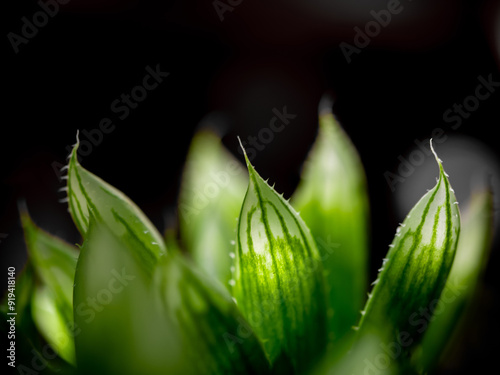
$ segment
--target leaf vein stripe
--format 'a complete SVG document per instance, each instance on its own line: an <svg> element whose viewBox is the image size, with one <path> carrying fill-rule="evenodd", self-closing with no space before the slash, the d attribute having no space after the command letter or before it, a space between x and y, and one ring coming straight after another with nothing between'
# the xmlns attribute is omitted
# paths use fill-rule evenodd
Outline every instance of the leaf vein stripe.
<svg viewBox="0 0 500 375"><path fill-rule="evenodd" d="M262 220L265 228L266 236L269 242L269 249L272 259L276 280L280 301L284 301L284 292L282 288L282 283L278 268L274 250L274 239L271 233L270 226L268 221L266 208L263 201L261 192L257 182L256 172L250 173L250 178L252 179L256 194L258 203L260 207L262 214ZM280 306L282 316L284 317L288 316L287 312L288 308L287 303L281 303ZM282 334L286 335L290 332L284 332Z"/></svg>

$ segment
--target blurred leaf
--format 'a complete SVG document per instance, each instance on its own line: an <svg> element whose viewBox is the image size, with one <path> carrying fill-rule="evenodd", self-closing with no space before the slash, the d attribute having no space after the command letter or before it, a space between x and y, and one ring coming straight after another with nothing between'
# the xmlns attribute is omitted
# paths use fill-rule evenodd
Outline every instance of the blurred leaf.
<svg viewBox="0 0 500 375"><path fill-rule="evenodd" d="M337 355L337 349L339 345L343 346L346 341L340 341L335 348L336 350L331 352L335 356L334 360L327 358L322 365L320 365L312 375L328 375L347 374L362 375L366 374L375 375L393 375L400 374L410 375L406 372L398 372L398 368L391 363L387 354L380 349L381 338L372 334L367 334L358 341L350 351L341 350L341 354Z"/></svg>
<svg viewBox="0 0 500 375"><path fill-rule="evenodd" d="M156 281L160 287L160 291L166 316L172 317L175 324L179 327L182 340L183 355L192 367L192 373L200 375L237 374L270 374L269 364L261 345L247 322L243 319L236 305L227 291L210 279L197 272L194 266L187 263L175 252L171 252L162 262L157 269Z"/></svg>
<svg viewBox="0 0 500 375"><path fill-rule="evenodd" d="M455 258L449 277L439 301L434 306L434 315L430 322L426 321L420 323L424 325L429 325L421 344L413 359L416 365L422 372L426 372L436 365L448 343L452 343L460 321L464 318L464 313L472 301L481 274L484 269L490 250L492 237L493 199L491 192L487 190L474 194L463 216L462 228Z"/></svg>
<svg viewBox="0 0 500 375"><path fill-rule="evenodd" d="M398 230L378 277L360 323L359 335L374 333L388 338L380 347L385 348L394 353L393 360L406 361L408 350L418 342L425 328L420 326L419 321L422 317L422 309L428 308L441 294L453 262L457 245L460 228L459 212L455 196L440 161L436 156L440 171L440 177L435 187L422 197L410 212Z"/></svg>
<svg viewBox="0 0 500 375"><path fill-rule="evenodd" d="M15 300L14 312L18 315L15 315L16 326L15 336L16 360L16 374L53 374L68 375L73 373L73 367L59 357L54 353L53 349L42 340L34 321L32 311L34 308L32 302L32 296L34 296L35 280L35 274L29 258L23 270L16 271ZM8 338L8 333L10 330L10 326L7 322L12 316L6 314L13 311L8 309L7 296L5 296L0 309L1 311L0 315L3 323L0 327L0 334L4 337Z"/></svg>
<svg viewBox="0 0 500 375"><path fill-rule="evenodd" d="M89 226L89 208L100 221L105 221L114 234L120 237L126 242L132 244L135 249L134 253L139 263L148 273L152 274L155 265L159 257L167 252L162 237L154 226L139 208L127 197L120 191L108 184L98 177L83 168L77 160L77 151L79 144L77 142L70 156L68 171L68 189L69 209L75 223L84 238Z"/></svg>
<svg viewBox="0 0 500 375"><path fill-rule="evenodd" d="M273 365L278 359L291 361L296 372L305 373L323 353L326 345L326 299L324 287L323 271L319 258L319 253L308 229L302 220L289 204L270 187L258 174L246 157L250 180L248 190L243 203L238 226L237 247L233 294L241 310L262 341L268 356Z"/></svg>
<svg viewBox="0 0 500 375"><path fill-rule="evenodd" d="M233 261L228 255L235 251L234 243L237 220L248 182L247 175L243 167L223 146L217 135L208 130L202 130L195 135L192 141L185 166L179 201L179 211L180 229L183 242L193 258L196 264L229 288L228 282L231 278L231 268Z"/></svg>
<svg viewBox="0 0 500 375"><path fill-rule="evenodd" d="M78 252L74 247L42 230L35 225L26 211L21 210L21 219L30 260L37 275L43 284L45 288L37 288L33 293L33 318L38 328L44 337L58 353L61 357L70 363L75 364L73 334L73 284Z"/></svg>
<svg viewBox="0 0 500 375"><path fill-rule="evenodd" d="M38 288L34 294L32 304L33 318L39 330L45 339L56 351L59 356L71 364L75 365L75 361L74 342L72 333L68 327L72 327L72 318L70 322L62 315L60 307L56 302L57 299L49 288Z"/></svg>
<svg viewBox="0 0 500 375"><path fill-rule="evenodd" d="M90 224L77 266L75 279L74 300L75 321L82 332L75 337L76 352L79 374L121 374L125 375L192 374L186 364L177 329L165 314L160 314L161 308L157 291L153 286L151 277L137 262L132 253L145 250L138 242L130 244L122 237L116 236L108 226L91 215Z"/></svg>
<svg viewBox="0 0 500 375"><path fill-rule="evenodd" d="M357 323L366 295L367 273L368 202L364 172L360 159L354 147L330 111L320 114L318 136L306 162L301 176L302 180L292 198L292 204L297 210L310 229L322 258L322 262L327 282L327 293L329 300L329 333L331 341L337 341L353 331L352 327Z"/></svg>

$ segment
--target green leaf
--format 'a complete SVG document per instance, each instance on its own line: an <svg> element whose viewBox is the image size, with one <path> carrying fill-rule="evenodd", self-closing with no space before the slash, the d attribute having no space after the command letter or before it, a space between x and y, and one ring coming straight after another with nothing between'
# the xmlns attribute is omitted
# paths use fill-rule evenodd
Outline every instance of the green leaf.
<svg viewBox="0 0 500 375"><path fill-rule="evenodd" d="M239 374L270 374L270 366L262 347L249 325L242 317L236 305L227 291L197 270L195 266L183 260L178 253L171 252L160 264L157 270L156 281L159 286L165 313L162 315L170 317L179 328L182 341L179 343L187 362L191 364L191 372L198 375Z"/></svg>
<svg viewBox="0 0 500 375"><path fill-rule="evenodd" d="M418 201L399 228L376 281L359 326L360 336L374 332L387 339L385 345L396 345L398 350L397 360L404 360L408 351L419 341L425 328L420 326L419 321L422 317L422 309L428 308L430 304L440 296L451 268L455 254L460 230L460 219L456 198L440 161L436 156L440 171L437 185Z"/></svg>
<svg viewBox="0 0 500 375"><path fill-rule="evenodd" d="M61 313L60 305L56 302L57 299L49 288L38 288L33 295L32 306L33 318L40 332L51 347L55 349L58 355L69 363L75 366L75 354L74 341L71 329L73 326L73 318L69 322Z"/></svg>
<svg viewBox="0 0 500 375"><path fill-rule="evenodd" d="M423 372L430 370L439 360L448 344L453 342L458 329L466 319L468 308L472 303L477 286L489 254L492 240L493 200L491 191L475 192L463 216L462 228L455 258L449 277L439 301L433 305L434 315L431 321L424 322L429 325L421 344L413 357L416 367Z"/></svg>
<svg viewBox="0 0 500 375"><path fill-rule="evenodd" d="M297 373L304 373L323 354L326 344L326 300L322 267L320 263L320 256L309 230L294 209L261 178L246 157L250 180L249 185L239 218L233 294L241 310L262 341L267 354L273 365L278 359L291 361Z"/></svg>
<svg viewBox="0 0 500 375"><path fill-rule="evenodd" d="M303 169L300 183L292 198L292 203L309 227L321 254L325 275L329 305L329 334L331 342L336 342L347 334L353 332L352 328L357 322L365 300L368 268L367 264L368 242L368 202L364 172L360 159L353 145L331 112L324 111L320 114L318 136Z"/></svg>
<svg viewBox="0 0 500 375"><path fill-rule="evenodd" d="M410 375L410 372L400 372L396 366L388 364L386 359L387 355L380 347L381 338L375 335L365 335L349 350L345 350L347 345L345 341L340 341L335 347L335 351L330 351L334 358L327 356L323 362L313 373L313 375L329 375L346 374L361 375L365 374L376 375L392 375L401 374ZM340 355L336 352L340 344L341 350Z"/></svg>
<svg viewBox="0 0 500 375"><path fill-rule="evenodd" d="M33 293L32 299L33 307L33 318L38 328L45 338L64 360L75 364L73 334L73 285L78 252L76 248L42 230L35 225L26 211L21 210L21 219L30 260L33 267L44 288L37 288Z"/></svg>
<svg viewBox="0 0 500 375"><path fill-rule="evenodd" d="M123 238L123 240L132 244L136 244L135 249L142 249L133 252L139 262L150 275L159 257L167 252L162 237L154 226L139 208L127 197L120 191L108 184L98 177L83 168L79 163L77 157L78 141L70 156L67 176L69 208L74 221L81 234L85 237L89 226L89 210L91 209L98 219L106 222L115 235Z"/></svg>
<svg viewBox="0 0 500 375"><path fill-rule="evenodd" d="M0 327L0 335L7 338L10 331L10 324L7 319L12 319L12 315L6 315L9 313L15 313L15 340L17 369L19 370L23 364L30 365L34 357L33 351L40 353L44 344L40 336L32 315L32 298L35 286L35 274L33 268L29 259L22 270L16 268L15 301L15 305L11 305L12 309L9 309L8 298L8 292L4 297L1 307L1 318L3 323ZM53 361L50 361L48 365L52 365Z"/></svg>
<svg viewBox="0 0 500 375"><path fill-rule="evenodd" d="M237 220L248 182L247 175L243 167L223 146L217 135L209 130L202 130L195 135L192 141L186 162L179 200L179 209L180 231L183 242L197 265L221 282L228 288L231 277L231 268L233 261L228 255L234 251L234 242Z"/></svg>
<svg viewBox="0 0 500 375"><path fill-rule="evenodd" d="M15 350L16 374L51 374L68 375L73 374L74 367L54 354L54 350L41 338L39 332L33 319L33 300L35 285L35 273L29 258L27 262L22 270L16 270L15 299L15 303L14 310L9 310L7 294L2 302L0 310L0 319L4 322L0 326L0 335L7 339L11 333L9 319L12 319L13 315L6 315L15 311L15 338L11 337L15 343Z"/></svg>
<svg viewBox="0 0 500 375"><path fill-rule="evenodd" d="M108 226L91 215L88 231L78 261L75 279L74 302L75 322L81 331L75 338L76 352L79 374L122 374L129 375L142 374L146 375L167 374L193 374L185 364L182 348L178 345L179 341L178 331L166 314L160 314L161 308L158 292L153 286L152 278L137 262L132 253L146 250L137 248L140 244L126 242L123 237L116 236Z"/></svg>

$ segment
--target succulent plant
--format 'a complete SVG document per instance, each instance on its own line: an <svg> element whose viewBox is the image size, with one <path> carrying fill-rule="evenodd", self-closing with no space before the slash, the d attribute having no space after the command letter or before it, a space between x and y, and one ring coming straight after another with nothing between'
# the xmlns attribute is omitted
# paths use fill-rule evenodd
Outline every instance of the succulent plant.
<svg viewBox="0 0 500 375"><path fill-rule="evenodd" d="M170 227L163 236L129 197L82 167L77 158L78 141L70 155L66 178L69 212L84 241L75 247L45 232L33 222L24 206L20 214L30 260L10 291L17 301L13 306L6 295L2 310L5 322L13 310L17 313L17 371L22 374L47 373L70 374L370 374L425 373L437 365L450 337L460 325L481 274L490 244L492 200L489 191L480 191L474 197L461 225L458 203L443 167L435 152L439 176L435 187L428 191L413 208L398 229L372 289L368 294L369 206L364 171L357 151L330 111L319 115L319 132L302 171L302 179L290 201L279 194L258 173L245 155L247 171L223 146L216 133L203 129L194 136L187 158L178 205L178 231Z"/></svg>

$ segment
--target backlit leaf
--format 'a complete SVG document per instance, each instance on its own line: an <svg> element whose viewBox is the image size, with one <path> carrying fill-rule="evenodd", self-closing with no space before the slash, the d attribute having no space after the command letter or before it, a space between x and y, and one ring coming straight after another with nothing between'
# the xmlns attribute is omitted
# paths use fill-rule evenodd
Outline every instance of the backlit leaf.
<svg viewBox="0 0 500 375"><path fill-rule="evenodd" d="M32 306L33 318L39 330L48 343L55 349L58 355L69 363L75 365L75 353L72 326L73 328L73 318L70 322L61 314L60 307L57 303L52 291L48 288L39 287L33 295Z"/></svg>
<svg viewBox="0 0 500 375"><path fill-rule="evenodd" d="M89 209L92 210L97 219L106 222L114 234L131 244L136 244L135 249L142 249L133 252L141 266L151 273L159 257L167 252L162 237L154 226L139 208L127 197L121 192L85 169L79 163L77 157L78 141L70 156L67 176L69 207L73 219L81 234L85 237L89 223Z"/></svg>
<svg viewBox="0 0 500 375"><path fill-rule="evenodd" d="M368 203L365 178L363 168L356 150L330 110L323 110L319 119L319 129L316 141L305 164L301 177L302 180L292 198L292 203L310 229L321 255L325 275L329 305L329 335L332 342L343 338L345 334L353 332L352 328L356 323L366 298L368 238Z"/></svg>
<svg viewBox="0 0 500 375"><path fill-rule="evenodd" d="M435 187L425 194L413 208L399 228L376 281L359 326L359 333L361 337L366 334L375 333L388 339L383 344L397 346L393 350L399 354L392 359L404 361L406 354L420 339L425 327L421 327L419 320L423 318L422 311L440 297L452 265L457 245L460 228L460 218L456 199L440 160L436 157L440 170L439 179Z"/></svg>
<svg viewBox="0 0 500 375"><path fill-rule="evenodd" d="M294 209L259 176L247 158L250 181L241 212L238 227L233 294L241 310L262 341L271 363L284 360L291 362L297 373L304 373L323 354L326 344L326 301L323 274L319 253L309 230Z"/></svg>
<svg viewBox="0 0 500 375"><path fill-rule="evenodd" d="M493 200L492 193L489 191L475 192L463 216L462 228L455 259L443 292L438 302L432 306L434 314L432 321L421 321L422 325L429 325L418 351L416 351L414 358L415 365L423 372L428 371L438 362L448 343L453 343L454 335L463 320L468 307L471 303L480 277L488 257L492 238Z"/></svg>
<svg viewBox="0 0 500 375"><path fill-rule="evenodd" d="M247 174L244 168L224 147L216 134L208 130L204 130L197 133L192 140L185 167L179 200L179 221L181 236L184 244L196 263L209 274L213 276L228 288L231 277L231 268L233 261L228 255L235 250L234 242L238 217L248 181Z"/></svg>
<svg viewBox="0 0 500 375"><path fill-rule="evenodd" d="M38 328L47 340L64 360L75 364L73 334L73 285L78 252L76 248L42 230L35 225L26 211L22 209L21 218L30 261L36 274L41 281L43 286L34 290L33 301L33 317Z"/></svg>

